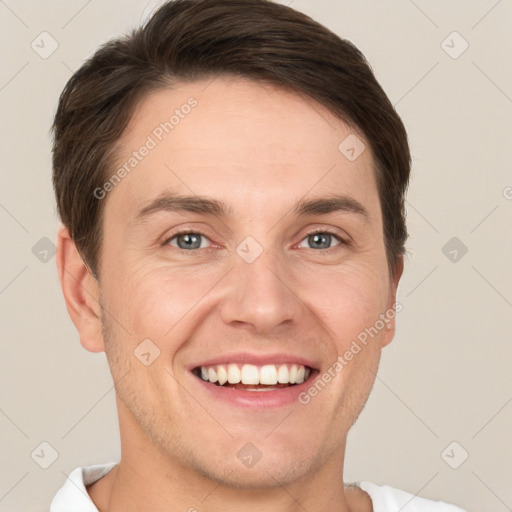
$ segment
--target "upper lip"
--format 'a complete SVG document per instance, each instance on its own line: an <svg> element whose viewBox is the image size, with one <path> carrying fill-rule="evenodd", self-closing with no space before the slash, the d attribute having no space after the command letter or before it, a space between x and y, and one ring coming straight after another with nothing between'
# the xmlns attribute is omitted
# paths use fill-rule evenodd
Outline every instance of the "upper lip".
<svg viewBox="0 0 512 512"><path fill-rule="evenodd" d="M308 367L312 369L316 369L318 365L310 359L293 354L280 352L281 353L263 353L235 352L230 354L225 354L209 359L201 361L190 366L189 369L192 370L198 367L233 363L242 365L247 364L251 364L257 366L263 366L269 364L283 364L287 363L301 365Z"/></svg>

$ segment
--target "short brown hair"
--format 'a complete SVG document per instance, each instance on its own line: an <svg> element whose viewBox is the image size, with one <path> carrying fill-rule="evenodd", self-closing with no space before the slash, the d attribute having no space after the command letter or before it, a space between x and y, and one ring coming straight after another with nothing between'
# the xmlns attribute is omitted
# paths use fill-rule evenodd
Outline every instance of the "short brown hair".
<svg viewBox="0 0 512 512"><path fill-rule="evenodd" d="M407 236L404 201L410 173L410 155L405 128L362 53L350 42L341 38L300 12L268 0L174 0L161 6L145 24L124 37L107 42L71 77L61 94L53 126L53 180L59 214L88 267L97 277L100 250L104 201L98 200L94 193L114 171L112 167L117 145L138 102L149 92L176 83L223 75L241 77L271 84L309 96L326 107L346 123L364 135L374 154L376 178L383 218L387 260L390 271L398 256L404 254Z"/></svg>

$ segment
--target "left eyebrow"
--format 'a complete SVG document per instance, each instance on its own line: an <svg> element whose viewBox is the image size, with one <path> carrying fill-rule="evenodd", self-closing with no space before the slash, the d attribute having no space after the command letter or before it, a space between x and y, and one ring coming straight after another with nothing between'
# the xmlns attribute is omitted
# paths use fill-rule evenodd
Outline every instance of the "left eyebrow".
<svg viewBox="0 0 512 512"><path fill-rule="evenodd" d="M333 196L305 201L300 201L296 206L293 213L297 216L318 215L324 215L339 211L342 212L354 213L362 216L365 220L369 220L369 213L362 204L350 196L344 195L337 195Z"/></svg>

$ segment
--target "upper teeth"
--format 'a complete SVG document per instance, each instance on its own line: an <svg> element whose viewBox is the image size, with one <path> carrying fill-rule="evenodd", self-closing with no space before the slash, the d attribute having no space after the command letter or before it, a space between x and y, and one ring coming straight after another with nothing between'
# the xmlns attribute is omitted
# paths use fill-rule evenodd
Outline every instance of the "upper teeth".
<svg viewBox="0 0 512 512"><path fill-rule="evenodd" d="M310 375L310 369L302 365L292 364L284 364L276 365L270 364L259 367L251 364L240 365L232 363L226 365L200 366L202 380L214 383L218 382L221 386L226 383L235 384L240 383L250 385L271 385L279 383L284 384L299 384L304 382Z"/></svg>

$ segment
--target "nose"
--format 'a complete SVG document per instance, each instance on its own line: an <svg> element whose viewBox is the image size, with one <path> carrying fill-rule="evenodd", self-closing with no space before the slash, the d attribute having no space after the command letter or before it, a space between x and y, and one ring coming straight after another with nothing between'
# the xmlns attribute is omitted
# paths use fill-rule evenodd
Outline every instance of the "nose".
<svg viewBox="0 0 512 512"><path fill-rule="evenodd" d="M235 257L234 267L228 276L227 291L220 309L222 319L224 323L238 328L242 327L256 334L266 335L274 333L279 328L287 324L291 325L298 320L303 305L296 293L291 272L287 271L282 261L274 254L265 250L254 262L248 263L239 257Z"/></svg>

